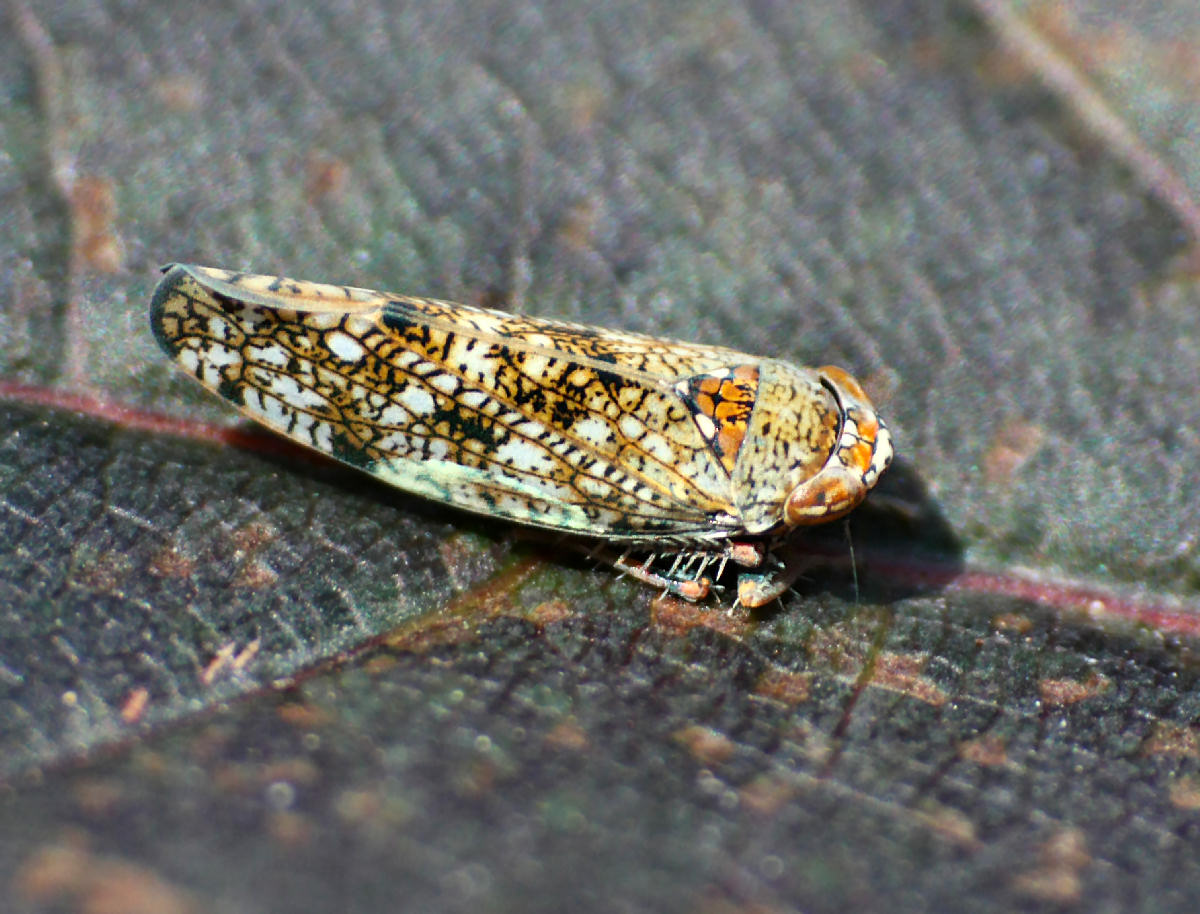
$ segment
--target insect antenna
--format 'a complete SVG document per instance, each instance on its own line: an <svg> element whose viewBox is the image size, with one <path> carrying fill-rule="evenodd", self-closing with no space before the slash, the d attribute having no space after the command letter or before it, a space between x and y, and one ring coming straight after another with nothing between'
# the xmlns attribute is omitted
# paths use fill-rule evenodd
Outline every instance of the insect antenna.
<svg viewBox="0 0 1200 914"><path fill-rule="evenodd" d="M845 519L843 523L850 556L853 586L855 603L857 604L861 602L856 558L853 540L850 527L849 520Z"/></svg>

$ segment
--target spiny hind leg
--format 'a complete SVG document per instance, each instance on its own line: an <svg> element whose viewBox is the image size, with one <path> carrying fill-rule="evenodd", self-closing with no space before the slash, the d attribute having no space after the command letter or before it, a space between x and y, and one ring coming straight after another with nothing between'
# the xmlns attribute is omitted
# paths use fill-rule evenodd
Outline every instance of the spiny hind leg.
<svg viewBox="0 0 1200 914"><path fill-rule="evenodd" d="M704 600L716 589L721 589L714 584L724 573L728 563L753 568L761 566L767 553L764 543L756 541L734 541L725 542L720 552L694 550L663 554L652 554L640 562L632 562L628 552L612 562L615 567L646 583L662 588L665 592L693 602ZM769 602L787 589L794 579L779 582L777 588L774 576L769 572L741 576L748 579L745 588L746 599L738 599L742 605L754 607ZM658 559L671 564L661 572L653 569ZM716 562L716 572L710 577L705 573Z"/></svg>
<svg viewBox="0 0 1200 914"><path fill-rule="evenodd" d="M641 560L632 560L628 552L610 561L614 567L638 580L655 587L661 588L664 592L696 603L707 598L713 590L713 578L703 574L707 567L719 557L710 553L693 552L662 555L652 554ZM671 563L663 572L654 571L654 563L660 559Z"/></svg>
<svg viewBox="0 0 1200 914"><path fill-rule="evenodd" d="M663 592L693 602L704 601L716 588L714 577L704 573L714 561L721 561L720 569L724 568L723 554L698 551L682 552L675 550L664 552L652 552L643 549L629 548L618 551L608 542L560 536L556 542L652 587L660 588ZM536 535L531 538L541 542L545 539Z"/></svg>

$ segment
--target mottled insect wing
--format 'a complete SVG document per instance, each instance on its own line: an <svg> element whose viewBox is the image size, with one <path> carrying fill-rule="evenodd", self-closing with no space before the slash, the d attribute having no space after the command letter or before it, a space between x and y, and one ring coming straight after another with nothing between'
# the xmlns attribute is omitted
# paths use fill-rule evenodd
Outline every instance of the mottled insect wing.
<svg viewBox="0 0 1200 914"><path fill-rule="evenodd" d="M290 437L420 495L491 515L556 529L634 539L646 537L700 540L715 535L714 518L734 528L724 470L668 383L656 376L627 366L636 356L631 335L617 340L621 351L612 353L572 325L543 322L431 300L384 295L364 290L177 265L169 270L154 298L151 320L159 341L188 372L256 419Z"/></svg>

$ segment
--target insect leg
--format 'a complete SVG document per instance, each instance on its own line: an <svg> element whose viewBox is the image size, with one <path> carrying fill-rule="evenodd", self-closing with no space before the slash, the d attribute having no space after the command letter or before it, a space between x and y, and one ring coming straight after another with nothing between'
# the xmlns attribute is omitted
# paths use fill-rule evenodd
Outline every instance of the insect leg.
<svg viewBox="0 0 1200 914"><path fill-rule="evenodd" d="M737 596L735 604L749 608L756 608L767 604L777 599L791 587L799 573L791 574L786 566L781 569L777 569L763 573L744 573L739 576L737 582Z"/></svg>
<svg viewBox="0 0 1200 914"><path fill-rule="evenodd" d="M767 553L766 544L756 541L744 541L732 540L725 543L724 548L724 558L730 560L743 567L760 567Z"/></svg>
<svg viewBox="0 0 1200 914"><path fill-rule="evenodd" d="M755 572L744 572L738 576L736 591L736 604L750 608L760 607L781 597L806 570L821 562L821 557L812 555L794 544L785 544L768 555L764 554L764 560L771 566Z"/></svg>
<svg viewBox="0 0 1200 914"><path fill-rule="evenodd" d="M702 575L703 565L693 578L682 578L672 577L671 571L664 575L651 570L651 561L637 562L627 561L628 555L612 562L614 567L640 581L662 589L666 592L692 602L703 600L710 594L712 587L712 580Z"/></svg>

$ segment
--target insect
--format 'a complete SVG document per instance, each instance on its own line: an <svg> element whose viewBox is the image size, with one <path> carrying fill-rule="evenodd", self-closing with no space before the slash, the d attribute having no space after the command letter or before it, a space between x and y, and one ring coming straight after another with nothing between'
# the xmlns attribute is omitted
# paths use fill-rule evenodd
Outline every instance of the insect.
<svg viewBox="0 0 1200 914"><path fill-rule="evenodd" d="M177 263L166 267L150 306L154 336L184 371L267 427L411 493L473 512L614 544L622 550L606 556L619 568L688 600L705 599L729 562L741 567L736 603L754 607L778 598L795 578L769 551L793 528L841 518L861 502L893 458L890 434L854 378L837 367L810 369L717 347L697 345L435 300Z"/></svg>

